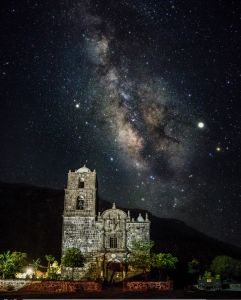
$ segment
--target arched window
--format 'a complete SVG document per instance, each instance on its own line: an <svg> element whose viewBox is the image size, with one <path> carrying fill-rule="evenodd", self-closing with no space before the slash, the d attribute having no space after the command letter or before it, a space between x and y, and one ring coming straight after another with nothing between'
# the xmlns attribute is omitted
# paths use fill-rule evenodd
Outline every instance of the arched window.
<svg viewBox="0 0 241 300"><path fill-rule="evenodd" d="M79 180L79 184L78 188L84 188L84 178L82 178Z"/></svg>
<svg viewBox="0 0 241 300"><path fill-rule="evenodd" d="M84 197L82 196L78 196L77 198L77 202L76 209L79 210L83 210L84 206Z"/></svg>
<svg viewBox="0 0 241 300"><path fill-rule="evenodd" d="M117 238L114 238L110 237L110 248L117 248Z"/></svg>

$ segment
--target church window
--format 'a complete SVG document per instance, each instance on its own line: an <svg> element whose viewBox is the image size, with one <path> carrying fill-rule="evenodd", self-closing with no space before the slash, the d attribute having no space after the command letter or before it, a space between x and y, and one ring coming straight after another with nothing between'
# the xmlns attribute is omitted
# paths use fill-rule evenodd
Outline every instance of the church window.
<svg viewBox="0 0 241 300"><path fill-rule="evenodd" d="M83 210L84 204L84 200L83 196L78 196L77 199L77 204L76 209L79 210Z"/></svg>
<svg viewBox="0 0 241 300"><path fill-rule="evenodd" d="M110 238L110 248L117 248L117 238Z"/></svg>

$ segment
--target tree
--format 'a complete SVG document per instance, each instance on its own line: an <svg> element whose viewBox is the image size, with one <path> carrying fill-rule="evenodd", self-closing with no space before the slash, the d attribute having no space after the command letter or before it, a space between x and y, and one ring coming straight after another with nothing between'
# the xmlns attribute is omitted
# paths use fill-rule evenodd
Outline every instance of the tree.
<svg viewBox="0 0 241 300"><path fill-rule="evenodd" d="M134 240L130 242L130 247L131 253L130 257L124 262L133 267L141 269L142 269L145 276L146 278L146 271L150 266L150 250L154 245L154 241L150 240L151 241L144 241L140 240L138 241Z"/></svg>
<svg viewBox="0 0 241 300"><path fill-rule="evenodd" d="M40 258L38 258L35 262L33 259L33 263L35 271L35 277L37 277L37 270L39 266L41 266L40 262Z"/></svg>
<svg viewBox="0 0 241 300"><path fill-rule="evenodd" d="M209 267L209 262L205 256L198 256L200 257L196 258L193 257L191 265L193 270L194 270L202 276L204 275L205 271L208 271Z"/></svg>
<svg viewBox="0 0 241 300"><path fill-rule="evenodd" d="M10 251L8 251L8 252L1 255L0 256L0 272L3 277L4 278L13 279L16 277L16 273L20 271L23 267L27 265L27 260L26 262L27 255L26 253L16 252L16 251L11 254L10 255Z"/></svg>
<svg viewBox="0 0 241 300"><path fill-rule="evenodd" d="M215 257L211 264L210 268L213 274L220 274L222 278L231 278L234 276L240 276L241 274L241 261L228 256L222 255L224 256L219 256Z"/></svg>
<svg viewBox="0 0 241 300"><path fill-rule="evenodd" d="M200 271L200 268L201 264L199 260L198 262L198 260L194 258L191 263L191 268L197 273L201 272Z"/></svg>
<svg viewBox="0 0 241 300"><path fill-rule="evenodd" d="M8 251L7 252L0 255L0 264L1 270L3 274L2 279L5 279L5 273L7 269L12 263L11 255L10 254L10 250Z"/></svg>
<svg viewBox="0 0 241 300"><path fill-rule="evenodd" d="M45 257L48 262L48 270L47 268L48 272L47 270L48 274L50 274L50 262L56 260L54 259L56 258L51 255L45 255Z"/></svg>
<svg viewBox="0 0 241 300"><path fill-rule="evenodd" d="M152 253L150 259L150 263L152 267L156 267L158 269L159 273L159 279L163 279L162 278L165 273L167 269L175 269L175 263L179 262L177 258L172 256L170 253L168 254L161 253L157 254Z"/></svg>
<svg viewBox="0 0 241 300"><path fill-rule="evenodd" d="M77 248L73 247L68 249L67 250L65 254L61 260L63 266L72 268L72 281L73 279L74 268L79 267L83 267L86 260L82 253L77 249Z"/></svg>
<svg viewBox="0 0 241 300"><path fill-rule="evenodd" d="M27 260L27 255L26 253L18 252L14 251L11 255L12 264L14 272L15 275L18 271L19 273L21 269L22 268L28 265Z"/></svg>

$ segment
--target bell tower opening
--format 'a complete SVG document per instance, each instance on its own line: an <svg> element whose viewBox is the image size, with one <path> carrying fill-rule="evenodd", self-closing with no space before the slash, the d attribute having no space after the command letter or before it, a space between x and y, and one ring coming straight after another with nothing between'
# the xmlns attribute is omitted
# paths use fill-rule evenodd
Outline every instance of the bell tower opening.
<svg viewBox="0 0 241 300"><path fill-rule="evenodd" d="M78 185L78 188L84 188L84 180L85 179L81 178Z"/></svg>
<svg viewBox="0 0 241 300"><path fill-rule="evenodd" d="M76 209L79 210L83 210L84 208L84 197L82 196L78 196L77 198L77 202Z"/></svg>

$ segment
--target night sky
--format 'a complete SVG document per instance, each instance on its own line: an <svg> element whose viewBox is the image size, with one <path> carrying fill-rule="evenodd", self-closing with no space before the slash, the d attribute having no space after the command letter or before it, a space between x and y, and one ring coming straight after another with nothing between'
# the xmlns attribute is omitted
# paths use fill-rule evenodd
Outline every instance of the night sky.
<svg viewBox="0 0 241 300"><path fill-rule="evenodd" d="M82 167L87 160L87 167L97 172L100 197L121 206L146 209L158 217L175 218L210 236L241 247L241 233L240 214L241 210L240 169L241 95L240 1L223 0L183 1L149 0L70 0L54 1L18 0L14 1L4 0L1 21L0 87L1 91L0 128L0 181L26 183L60 189L66 188L68 171Z"/></svg>

